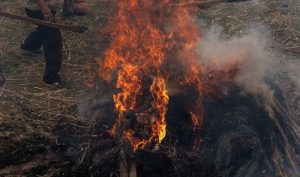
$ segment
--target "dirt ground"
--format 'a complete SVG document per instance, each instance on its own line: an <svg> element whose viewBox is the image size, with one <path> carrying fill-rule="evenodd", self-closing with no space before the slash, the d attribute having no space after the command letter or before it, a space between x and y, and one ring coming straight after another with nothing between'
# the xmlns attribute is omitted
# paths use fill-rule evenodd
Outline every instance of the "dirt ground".
<svg viewBox="0 0 300 177"><path fill-rule="evenodd" d="M80 121L80 107L79 103L83 94L93 90L89 88L89 83L95 79L97 65L95 59L100 57L110 41L100 34L102 28L115 11L114 1L87 0L91 6L91 11L85 16L77 16L71 19L65 19L58 13L58 22L68 24L78 24L87 26L91 30L84 34L63 31L64 45L64 51L63 66L61 74L67 84L65 88L55 89L45 86L42 81L44 62L43 56L36 57L25 55L20 49L20 44L26 35L33 30L34 25L0 17L0 75L5 77L5 83L0 81L0 176L28 176L32 177L39 176L70 176L74 160L69 158L66 154L67 147L56 144L56 137L70 135L84 135L87 131L85 124ZM199 10L198 17L205 22L208 26L216 24L223 26L225 31L229 35L239 35L252 24L261 23L270 28L277 42L271 47L285 54L287 60L282 63L292 63L300 67L300 14L287 14L287 4L281 0L262 0L260 4L253 2L247 2L227 4L221 4L209 9ZM0 9L16 14L24 15L24 0L1 0ZM293 101L293 94L286 99L292 107L299 107Z"/></svg>

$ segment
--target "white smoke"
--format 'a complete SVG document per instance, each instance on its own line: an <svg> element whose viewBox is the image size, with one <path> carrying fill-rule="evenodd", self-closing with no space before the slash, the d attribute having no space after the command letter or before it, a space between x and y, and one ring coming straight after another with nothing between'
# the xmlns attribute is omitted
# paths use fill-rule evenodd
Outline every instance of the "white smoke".
<svg viewBox="0 0 300 177"><path fill-rule="evenodd" d="M201 64L218 71L232 65L237 62L238 72L233 82L246 93L249 93L258 98L256 101L268 112L270 117L275 123L285 144L285 153L289 159L278 162L284 169L276 168L285 176L298 176L298 169L292 169L284 168L286 166L290 166L294 167L297 162L290 158L294 156L294 152L290 150L294 145L290 144L289 139L293 136L298 141L299 129L297 112L295 108L289 106L283 107L279 97L276 97L278 92L277 85L281 90L283 98L288 100L289 91L293 92L291 97L299 97L300 85L300 62L297 60L292 61L288 55L281 52L277 52L272 46L275 42L270 34L268 29L264 27L254 28L249 30L245 33L238 36L228 37L223 31L222 27L213 27L209 30L204 32L203 37L198 49L199 61ZM250 162L240 169L237 176L254 176L257 168L257 164ZM276 152L274 160L284 157L279 150L275 148ZM279 112L286 114L285 120L281 120L276 114ZM225 144L229 141L224 138L224 146L229 147ZM284 133L286 128L291 134ZM289 123L283 124L279 121L285 121ZM291 100L286 101L291 103Z"/></svg>
<svg viewBox="0 0 300 177"><path fill-rule="evenodd" d="M227 36L226 35L221 27L215 26L206 31L204 31L202 40L198 47L199 63L217 71L234 65L237 64L238 72L234 80L234 84L241 88L244 93L248 93L263 99L257 99L258 103L266 109L271 117L273 117L272 106L277 105L274 96L275 91L273 86L273 84L286 83L290 89L282 90L283 94L290 94L288 90L293 90L292 93L294 97L300 97L300 62L291 62L292 60L285 54L281 52L277 52L272 46L275 43L267 27L260 27L251 29L246 33L231 37Z"/></svg>
<svg viewBox="0 0 300 177"><path fill-rule="evenodd" d="M270 50L270 40L268 31L266 28L262 27L249 30L247 33L239 36L227 37L223 31L224 30L220 27L215 26L203 34L203 38L200 44L198 49L199 57L199 61L204 65L216 70L225 68L235 63L238 65L238 73L235 79L235 83L242 88L247 92L255 94L262 92L266 89L265 79L275 72L274 69L278 61L275 53Z"/></svg>

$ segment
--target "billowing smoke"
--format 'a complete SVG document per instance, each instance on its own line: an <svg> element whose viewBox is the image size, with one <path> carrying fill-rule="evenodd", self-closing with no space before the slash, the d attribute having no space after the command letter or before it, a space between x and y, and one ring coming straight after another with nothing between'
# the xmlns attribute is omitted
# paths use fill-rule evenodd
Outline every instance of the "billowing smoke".
<svg viewBox="0 0 300 177"><path fill-rule="evenodd" d="M297 176L299 172L295 164L297 164L293 158L295 155L295 151L298 147L298 136L299 134L297 120L297 115L293 113L297 109L290 105L285 105L289 98L299 96L300 87L300 70L299 65L287 61L289 57L282 53L277 52L271 47L274 42L267 27L262 27L249 29L246 33L235 36L226 36L221 27L215 26L203 32L203 38L198 48L199 62L206 67L216 71L225 70L228 68L237 67L237 72L232 82L241 89L243 93L252 95L260 105L265 109L269 116L262 116L261 120L271 121L267 124L274 124L274 130L270 131L270 137L276 134L271 142L268 146L272 147L272 156L264 155L276 163L272 164L270 169L282 174L281 176ZM239 171L237 176L256 176L251 171L257 171L258 167L245 166ZM229 142L225 139L231 137L230 133L224 133L223 141ZM247 169L247 173L242 172L243 168ZM248 160L249 164L253 160L257 162L254 158L252 160ZM285 159L277 163L277 159ZM225 143L226 149L231 149ZM218 158L217 163L224 158ZM283 115L279 117L279 111ZM255 126L261 126L258 122ZM244 127L250 126L245 123ZM219 146L222 148L222 141ZM230 153L221 153L224 155ZM232 99L228 97L224 99ZM272 134L272 131L277 132ZM241 136L242 134L234 136ZM286 143L280 143L281 141ZM262 140L257 141L262 142Z"/></svg>
<svg viewBox="0 0 300 177"><path fill-rule="evenodd" d="M281 53L277 52L272 48L272 44L276 43L272 37L269 29L262 25L258 25L259 27L249 29L248 31L238 36L226 36L221 26L214 26L207 30L204 30L203 38L198 48L199 62L204 65L214 70L221 70L225 68L237 66L238 72L234 80L235 84L241 88L246 92L255 95L263 96L268 102L272 102L272 97L273 91L267 83L269 81L273 82L274 78L276 78L278 73L285 73L286 76L295 87L296 94L300 92L300 66L295 63L289 63L286 61L288 57Z"/></svg>
<svg viewBox="0 0 300 177"><path fill-rule="evenodd" d="M238 68L238 73L235 79L235 83L239 86L243 88L246 92L253 93L259 93L264 85L264 81L267 75L270 74L271 70L276 63L276 59L275 54L268 50L268 46L269 42L268 38L266 34L266 28L260 28L249 30L248 33L240 36L228 37L222 32L222 28L214 25L211 29L204 33L203 39L199 47L199 61L204 65L216 70L223 69L231 66L236 63Z"/></svg>

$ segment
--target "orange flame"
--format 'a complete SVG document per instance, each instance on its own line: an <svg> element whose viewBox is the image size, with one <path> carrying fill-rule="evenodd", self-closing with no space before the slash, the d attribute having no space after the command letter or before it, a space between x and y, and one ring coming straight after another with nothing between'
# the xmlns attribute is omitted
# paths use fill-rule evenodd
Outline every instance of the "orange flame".
<svg viewBox="0 0 300 177"><path fill-rule="evenodd" d="M195 24L189 10L180 6L173 6L173 4L179 2L172 0L163 0L159 1L149 0L123 0L118 2L118 11L112 35L112 41L110 46L101 60L99 60L99 75L105 80L110 82L116 79L116 87L119 91L113 97L115 104L115 108L118 113L118 117L110 132L113 136L125 120L125 112L133 112L137 114L146 113L147 122L147 126L151 131L148 137L136 137L137 131L130 128L123 130L123 136L132 146L134 151L149 144L160 144L166 136L166 116L169 99L167 88L168 77L173 74L164 69L164 65L178 59L166 57L171 50L176 50L180 65L182 64L183 76L175 78L183 86L188 85L194 87L199 91L196 108L189 108L194 125L197 127L201 126L202 118L202 109L197 109L202 104L203 84L201 81L201 67L197 60L195 49L200 40L198 27ZM151 100L151 105L145 103L138 101L140 97ZM141 105L145 107L145 110L140 110ZM144 93L146 89L150 93ZM152 84L149 86L149 79Z"/></svg>
<svg viewBox="0 0 300 177"><path fill-rule="evenodd" d="M152 108L156 109L157 110L159 115L158 117L154 116L154 119L155 121L152 127L152 136L157 138L158 136L158 143L162 143L160 142L165 138L166 134L166 115L169 98L166 87L166 82L164 78L160 77L156 77L153 82L150 88L150 90L154 99L154 101L152 103Z"/></svg>

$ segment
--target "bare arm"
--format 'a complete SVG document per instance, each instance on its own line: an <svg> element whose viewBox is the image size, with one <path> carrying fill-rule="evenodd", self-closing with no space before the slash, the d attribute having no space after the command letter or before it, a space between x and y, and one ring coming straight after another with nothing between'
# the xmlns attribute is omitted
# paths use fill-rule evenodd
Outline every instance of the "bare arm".
<svg viewBox="0 0 300 177"><path fill-rule="evenodd" d="M37 4L41 10L42 13L45 19L45 20L53 22L55 21L54 15L53 17L51 10L50 9L44 0L35 0Z"/></svg>

